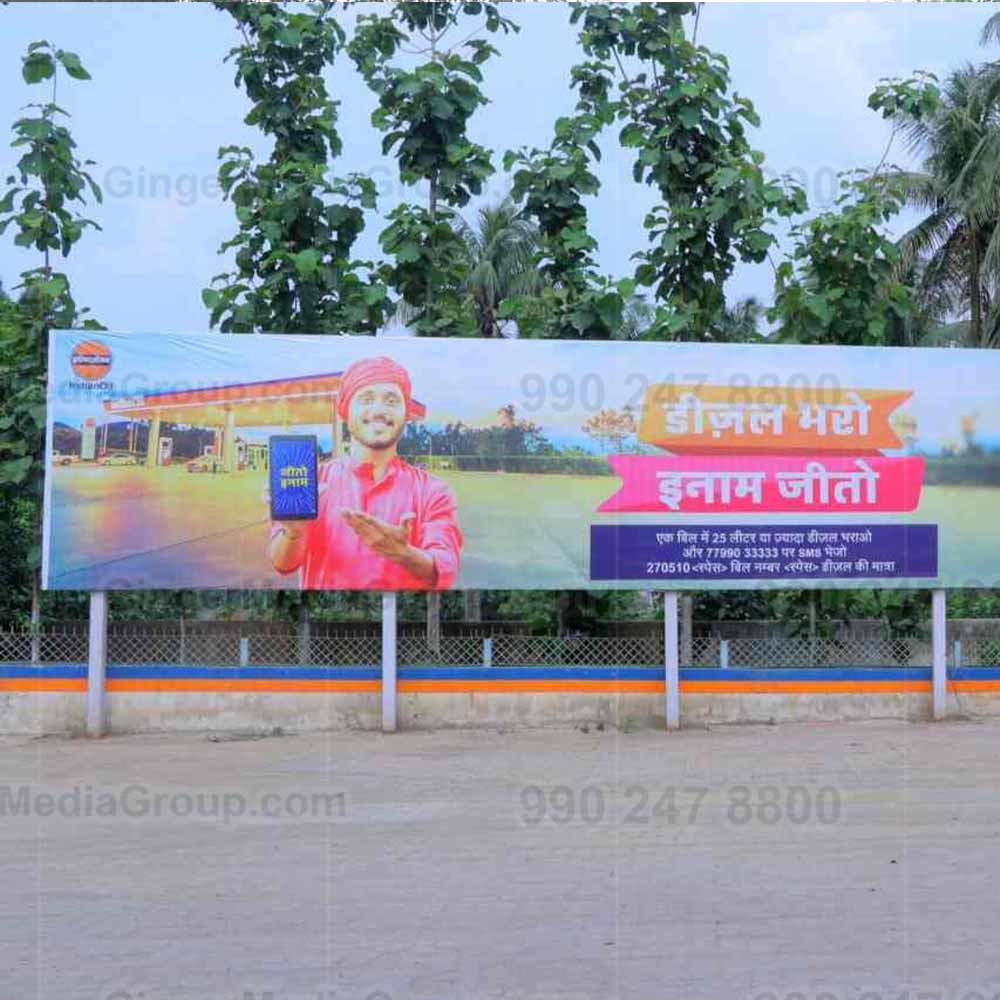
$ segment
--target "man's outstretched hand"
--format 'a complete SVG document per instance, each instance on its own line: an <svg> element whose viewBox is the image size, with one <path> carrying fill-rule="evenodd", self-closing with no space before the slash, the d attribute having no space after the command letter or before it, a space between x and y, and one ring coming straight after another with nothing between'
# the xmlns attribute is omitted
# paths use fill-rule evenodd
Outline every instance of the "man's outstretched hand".
<svg viewBox="0 0 1000 1000"><path fill-rule="evenodd" d="M410 540L412 525L416 515L412 513L404 514L399 525L393 525L365 513L351 510L344 510L342 514L345 521L364 543L380 556L399 562L407 561L408 557L412 555Z"/></svg>

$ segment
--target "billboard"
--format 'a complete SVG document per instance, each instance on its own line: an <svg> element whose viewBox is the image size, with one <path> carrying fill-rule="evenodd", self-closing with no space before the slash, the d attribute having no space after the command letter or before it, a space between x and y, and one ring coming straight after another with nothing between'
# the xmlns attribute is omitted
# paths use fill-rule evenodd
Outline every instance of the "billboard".
<svg viewBox="0 0 1000 1000"><path fill-rule="evenodd" d="M997 586L1000 579L1000 407L1000 353L981 351L653 343L57 332L50 343L43 578L51 589L298 588L313 590L548 589L728 589L762 587L882 587Z"/></svg>

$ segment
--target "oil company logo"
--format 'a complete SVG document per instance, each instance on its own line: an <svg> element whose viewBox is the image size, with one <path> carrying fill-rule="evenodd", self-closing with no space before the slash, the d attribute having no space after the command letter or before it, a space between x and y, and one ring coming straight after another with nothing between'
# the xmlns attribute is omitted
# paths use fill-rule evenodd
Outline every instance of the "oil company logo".
<svg viewBox="0 0 1000 1000"><path fill-rule="evenodd" d="M110 372L112 365L112 353L109 347L100 341L84 341L77 344L73 349L71 356L71 367L76 376L88 382L95 382L103 380Z"/></svg>
<svg viewBox="0 0 1000 1000"><path fill-rule="evenodd" d="M69 380L66 384L69 389L90 394L95 391L108 392L114 390L114 384L107 379L112 367L113 358L111 349L104 343L98 340L79 341L72 349L70 360L71 369L76 378Z"/></svg>

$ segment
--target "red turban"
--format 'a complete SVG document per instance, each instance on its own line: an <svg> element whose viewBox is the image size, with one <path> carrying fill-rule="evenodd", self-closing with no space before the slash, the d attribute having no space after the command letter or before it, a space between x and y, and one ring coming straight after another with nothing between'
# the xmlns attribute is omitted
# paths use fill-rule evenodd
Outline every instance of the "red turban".
<svg viewBox="0 0 1000 1000"><path fill-rule="evenodd" d="M373 384L388 383L398 386L403 394L408 417L420 416L412 404L410 379L406 370L388 357L379 357L355 362L345 371L342 377L338 408L338 413L342 420L347 420L351 402L354 396L360 389Z"/></svg>

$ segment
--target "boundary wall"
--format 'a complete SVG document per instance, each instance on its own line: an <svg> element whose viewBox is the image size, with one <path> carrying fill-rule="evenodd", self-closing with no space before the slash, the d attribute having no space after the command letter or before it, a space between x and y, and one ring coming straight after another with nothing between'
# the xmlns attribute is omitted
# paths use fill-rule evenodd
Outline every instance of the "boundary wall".
<svg viewBox="0 0 1000 1000"><path fill-rule="evenodd" d="M110 665L107 669L107 731L115 734L188 730L264 730L278 727L292 731L350 728L378 731L382 724L382 684L380 667L317 667L301 666L231 667L156 665ZM537 726L602 723L617 727L664 726L664 667L550 666L447 667L403 666L397 672L398 726L402 729L428 729L455 726ZM932 668L719 669L680 668L680 726L720 723L753 723L900 718L919 720L932 718ZM37 667L0 663L0 734L84 733L87 728L87 664L55 663ZM1000 715L1000 668L969 665L947 670L947 714L966 717Z"/></svg>

